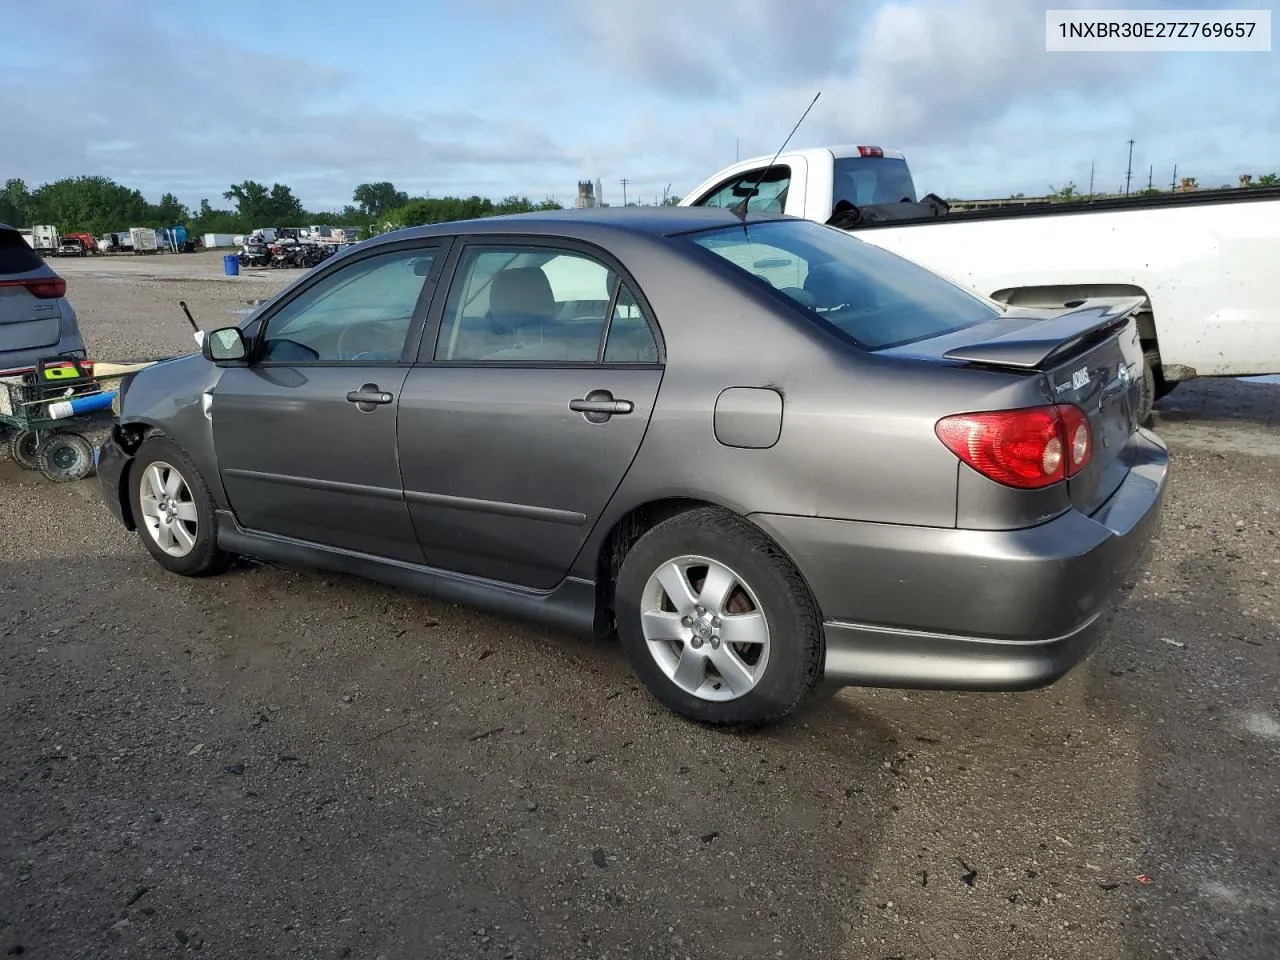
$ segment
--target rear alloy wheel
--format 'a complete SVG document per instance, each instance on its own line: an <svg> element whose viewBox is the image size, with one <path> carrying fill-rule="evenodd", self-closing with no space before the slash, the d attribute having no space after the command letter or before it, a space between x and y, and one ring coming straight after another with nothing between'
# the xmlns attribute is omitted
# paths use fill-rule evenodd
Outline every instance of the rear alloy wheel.
<svg viewBox="0 0 1280 960"><path fill-rule="evenodd" d="M53 482L74 482L88 477L94 468L94 457L93 448L88 439L78 433L67 431L58 431L47 434L37 447L35 457L39 470L45 478Z"/></svg>
<svg viewBox="0 0 1280 960"><path fill-rule="evenodd" d="M133 516L144 546L161 565L172 572L188 576L199 576L221 572L229 565L230 556L217 547L213 503L207 488L194 465L175 443L163 437L153 437L146 440L139 449L128 475Z"/></svg>
<svg viewBox="0 0 1280 960"><path fill-rule="evenodd" d="M823 649L821 620L806 584L790 562L760 530L727 512L709 507L678 515L649 530L628 552L617 580L616 601L619 634L630 663L652 694L675 712L697 722L715 726L763 726L788 716L813 686L820 672Z"/></svg>
<svg viewBox="0 0 1280 960"><path fill-rule="evenodd" d="M38 470L39 466L35 456L39 443L37 435L34 431L21 430L14 433L8 440L8 451L11 458L22 467L29 470Z"/></svg>

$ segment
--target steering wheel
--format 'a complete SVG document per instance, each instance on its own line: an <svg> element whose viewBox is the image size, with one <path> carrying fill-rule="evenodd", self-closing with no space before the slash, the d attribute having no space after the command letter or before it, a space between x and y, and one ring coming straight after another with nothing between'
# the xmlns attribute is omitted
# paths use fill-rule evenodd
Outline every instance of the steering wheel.
<svg viewBox="0 0 1280 960"><path fill-rule="evenodd" d="M371 322L343 327L339 332L335 346L335 351L339 360L345 361L397 359L403 346L404 335L392 329L385 322ZM371 335L366 343L361 344L358 338L362 335ZM355 334L356 344L354 348L347 341ZM389 358L385 355L389 352L394 355Z"/></svg>

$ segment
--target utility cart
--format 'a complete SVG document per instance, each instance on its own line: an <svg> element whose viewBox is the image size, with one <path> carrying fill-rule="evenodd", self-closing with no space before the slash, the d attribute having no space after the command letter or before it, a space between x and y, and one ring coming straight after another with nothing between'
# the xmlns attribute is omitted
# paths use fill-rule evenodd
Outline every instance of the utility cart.
<svg viewBox="0 0 1280 960"><path fill-rule="evenodd" d="M12 431L8 441L9 455L22 467L38 471L52 482L75 481L91 475L95 466L94 447L82 431L110 421L113 401L120 378L140 365L101 364L78 358L54 357L38 362L34 369L0 375L0 422Z"/></svg>

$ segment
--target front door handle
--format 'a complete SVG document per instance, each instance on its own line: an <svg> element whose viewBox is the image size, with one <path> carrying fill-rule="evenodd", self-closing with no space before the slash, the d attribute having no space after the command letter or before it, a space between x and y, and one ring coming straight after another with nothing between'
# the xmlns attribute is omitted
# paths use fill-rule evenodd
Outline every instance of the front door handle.
<svg viewBox="0 0 1280 960"><path fill-rule="evenodd" d="M592 390L583 398L570 400L568 405L570 410L583 413L585 420L598 423L607 421L611 416L628 414L634 411L634 405L631 401L623 399L615 399L609 390Z"/></svg>
<svg viewBox="0 0 1280 960"><path fill-rule="evenodd" d="M358 390L348 392L345 397L348 402L356 404L357 408L363 412L370 412L378 405L390 404L394 398L391 393L380 390L376 384L366 383Z"/></svg>

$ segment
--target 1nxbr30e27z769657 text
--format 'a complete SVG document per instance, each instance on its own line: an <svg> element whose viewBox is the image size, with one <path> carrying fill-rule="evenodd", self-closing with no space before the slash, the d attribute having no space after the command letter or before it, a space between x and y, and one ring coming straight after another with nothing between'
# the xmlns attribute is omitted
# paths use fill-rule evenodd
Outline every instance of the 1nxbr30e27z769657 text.
<svg viewBox="0 0 1280 960"><path fill-rule="evenodd" d="M1271 48L1271 10L1152 10L1046 10L1046 50L1053 52L1269 52Z"/></svg>

